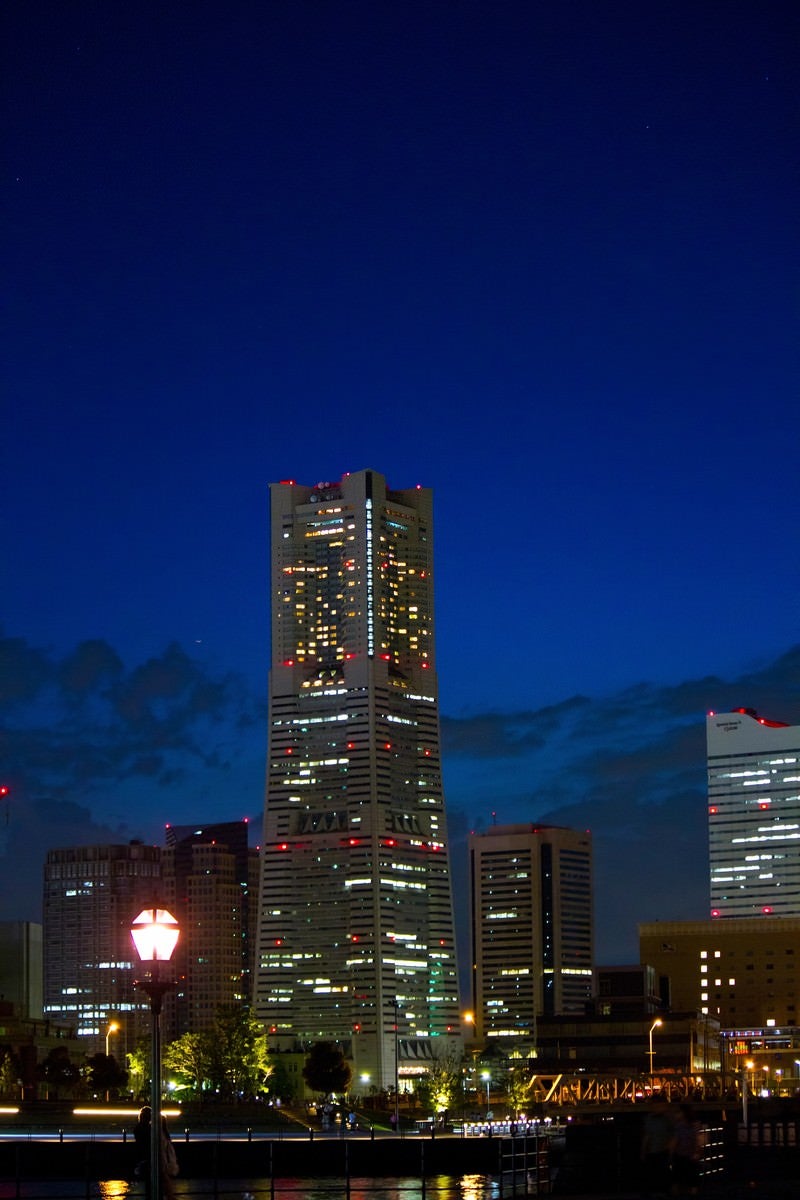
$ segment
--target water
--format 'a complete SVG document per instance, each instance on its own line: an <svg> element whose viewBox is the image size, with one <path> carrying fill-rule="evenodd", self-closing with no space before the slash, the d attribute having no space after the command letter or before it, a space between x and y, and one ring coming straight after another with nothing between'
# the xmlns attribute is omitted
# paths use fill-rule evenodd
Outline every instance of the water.
<svg viewBox="0 0 800 1200"><path fill-rule="evenodd" d="M418 1176L392 1179L350 1178L349 1185L344 1179L296 1178L276 1179L273 1184L267 1179L221 1180L217 1182L179 1179L172 1181L175 1200L201 1200L206 1197L222 1200L352 1200L497 1200L500 1194L498 1181L486 1175L440 1176L428 1176L423 1180ZM15 1182L0 1182L0 1200L110 1200L145 1200L142 1183L123 1180L106 1180L88 1184L83 1180L63 1181L21 1181L18 1190Z"/></svg>

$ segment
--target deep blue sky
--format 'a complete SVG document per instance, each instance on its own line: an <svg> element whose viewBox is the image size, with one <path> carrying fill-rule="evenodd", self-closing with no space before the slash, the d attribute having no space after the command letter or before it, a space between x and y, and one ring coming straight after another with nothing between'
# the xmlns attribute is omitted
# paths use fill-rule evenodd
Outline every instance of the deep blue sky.
<svg viewBox="0 0 800 1200"><path fill-rule="evenodd" d="M0 908L0 916L33 916L43 847L109 836L159 838L162 822L260 814L269 633L267 483L288 476L308 483L371 466L400 488L422 482L436 492L438 642L449 808L456 833L491 819L590 824L597 852L598 949L605 960L636 956L635 919L706 915L703 716L706 708L748 704L800 723L798 600L797 110L796 6L768 1L331 3L33 3L5 9L3 199L5 398L3 473L4 757L15 795L0 849L20 869Z"/></svg>

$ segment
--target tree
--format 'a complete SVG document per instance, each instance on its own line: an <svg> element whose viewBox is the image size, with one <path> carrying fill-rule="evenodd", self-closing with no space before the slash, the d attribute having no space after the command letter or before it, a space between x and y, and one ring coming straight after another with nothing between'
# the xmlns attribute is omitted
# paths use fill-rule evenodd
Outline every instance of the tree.
<svg viewBox="0 0 800 1200"><path fill-rule="evenodd" d="M187 1086L197 1093L201 1093L204 1087L210 1085L214 1058L214 1048L210 1032L198 1033L189 1032L164 1047L163 1061L166 1068L175 1072L186 1080Z"/></svg>
<svg viewBox="0 0 800 1200"><path fill-rule="evenodd" d="M262 1091L271 1071L267 1047L267 1039L262 1025L248 1011L237 1005L221 1005L217 1010L213 1026L210 1032L213 1050L210 1071L212 1084L224 1099L236 1100L245 1095L253 1095Z"/></svg>
<svg viewBox="0 0 800 1200"><path fill-rule="evenodd" d="M119 1089L127 1083L128 1073L116 1060L112 1055L107 1056L101 1052L88 1057L86 1063L85 1074L90 1090L105 1093Z"/></svg>
<svg viewBox="0 0 800 1200"><path fill-rule="evenodd" d="M436 1113L442 1113L454 1107L461 1081L461 1059L453 1054L446 1053L434 1058L426 1074L422 1078L418 1087L420 1099L424 1106L431 1108Z"/></svg>
<svg viewBox="0 0 800 1200"><path fill-rule="evenodd" d="M510 1068L507 1083L507 1093L509 1104L515 1116L522 1114L530 1104L530 1087L532 1080L531 1072L525 1065Z"/></svg>
<svg viewBox="0 0 800 1200"><path fill-rule="evenodd" d="M352 1074L351 1069L341 1050L331 1042L319 1042L312 1046L306 1059L302 1072L305 1081L311 1089L324 1095L335 1093L344 1093L348 1090Z"/></svg>
<svg viewBox="0 0 800 1200"><path fill-rule="evenodd" d="M40 1070L45 1081L54 1088L57 1098L61 1089L74 1090L81 1080L81 1072L79 1067L71 1062L67 1047L58 1047L51 1050L41 1065Z"/></svg>
<svg viewBox="0 0 800 1200"><path fill-rule="evenodd" d="M17 1062L11 1052L7 1050L0 1053L0 1098L7 1100L18 1098L19 1094L19 1070Z"/></svg>
<svg viewBox="0 0 800 1200"><path fill-rule="evenodd" d="M151 1069L151 1054L150 1041L147 1039L139 1042L133 1051L127 1054L128 1078L131 1091L135 1097L144 1098L149 1084Z"/></svg>

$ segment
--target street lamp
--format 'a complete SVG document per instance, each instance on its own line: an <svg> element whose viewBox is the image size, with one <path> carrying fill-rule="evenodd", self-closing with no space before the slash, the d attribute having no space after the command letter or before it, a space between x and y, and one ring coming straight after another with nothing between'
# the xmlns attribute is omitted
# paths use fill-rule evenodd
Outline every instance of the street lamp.
<svg viewBox="0 0 800 1200"><path fill-rule="evenodd" d="M489 1072L485 1071L481 1073L481 1078L486 1082L486 1097L487 1119L489 1118L491 1111L490 1093L491 1075Z"/></svg>
<svg viewBox="0 0 800 1200"><path fill-rule="evenodd" d="M160 1168L161 1116L160 1110L161 1090L161 1065L160 1016L164 993L173 986L173 980L161 975L161 964L169 962L179 937L179 927L177 921L167 910L155 907L142 911L133 921L131 933L140 961L148 970L144 979L134 981L134 985L144 991L149 996L151 1015L151 1105L150 1156L150 1200L162 1200Z"/></svg>
<svg viewBox="0 0 800 1200"><path fill-rule="evenodd" d="M117 1022L113 1021L109 1023L105 1037L105 1051L106 1059L109 1059L109 1042L111 1034L118 1031L120 1027ZM106 1088L106 1102L108 1102L110 1098L110 1089Z"/></svg>
<svg viewBox="0 0 800 1200"><path fill-rule="evenodd" d="M651 1093L653 1088L653 1076L654 1072L653 1063L654 1052L653 1043L653 1038L654 1030L662 1026L663 1022L660 1018L656 1018L649 1030L649 1070Z"/></svg>
<svg viewBox="0 0 800 1200"><path fill-rule="evenodd" d="M112 1033L118 1032L120 1027L118 1023L113 1021L108 1025L105 1037L105 1050L106 1058L109 1058L109 1040Z"/></svg>

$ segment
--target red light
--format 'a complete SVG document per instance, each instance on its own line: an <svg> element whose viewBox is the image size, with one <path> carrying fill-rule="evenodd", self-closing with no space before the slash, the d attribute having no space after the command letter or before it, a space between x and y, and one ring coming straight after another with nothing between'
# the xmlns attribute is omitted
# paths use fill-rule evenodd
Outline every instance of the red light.
<svg viewBox="0 0 800 1200"><path fill-rule="evenodd" d="M284 752L288 755L292 755L293 753L293 749L291 748L287 748Z"/></svg>
<svg viewBox="0 0 800 1200"><path fill-rule="evenodd" d="M390 846L392 847L396 845L396 841L393 839L387 839L385 843L385 845Z"/></svg>
<svg viewBox="0 0 800 1200"><path fill-rule="evenodd" d="M283 944L283 940L279 938L275 939L275 944L276 946L280 946Z"/></svg>
<svg viewBox="0 0 800 1200"><path fill-rule="evenodd" d="M360 844L360 840L355 838L350 838L348 844L351 846L356 846Z"/></svg>
<svg viewBox="0 0 800 1200"><path fill-rule="evenodd" d="M384 749L388 751L392 749L392 747L391 743L385 743Z"/></svg>
<svg viewBox="0 0 800 1200"><path fill-rule="evenodd" d="M764 914L770 914L773 912L773 908L770 906L765 906L761 909Z"/></svg>
<svg viewBox="0 0 800 1200"><path fill-rule="evenodd" d="M380 658L384 661L391 661L391 655L389 654L381 654Z"/></svg>
<svg viewBox="0 0 800 1200"><path fill-rule="evenodd" d="M283 851L288 850L288 844L284 842L284 843L279 844L278 849Z"/></svg>
<svg viewBox="0 0 800 1200"><path fill-rule="evenodd" d="M715 806L711 806L709 809L709 813L713 815L718 813L718 808Z"/></svg>
<svg viewBox="0 0 800 1200"><path fill-rule="evenodd" d="M359 935L351 935L351 940L354 942L358 942L359 938Z"/></svg>
<svg viewBox="0 0 800 1200"><path fill-rule="evenodd" d="M711 912L711 917L714 918L720 917L720 910L716 909L712 909Z"/></svg>
<svg viewBox="0 0 800 1200"><path fill-rule="evenodd" d="M292 479L279 480L280 485L286 485L291 486L295 485L296 480Z"/></svg>
<svg viewBox="0 0 800 1200"><path fill-rule="evenodd" d="M277 1027L273 1025L273 1026L270 1027L270 1033L274 1033L273 1034L277 1032Z"/></svg>
<svg viewBox="0 0 800 1200"><path fill-rule="evenodd" d="M422 669L429 669L430 665L427 661L423 661L421 664Z"/></svg>
<svg viewBox="0 0 800 1200"><path fill-rule="evenodd" d="M284 660L283 665L289 667L296 665L293 659L286 659L288 660Z"/></svg>
<svg viewBox="0 0 800 1200"><path fill-rule="evenodd" d="M430 749L425 749L423 752L424 756L428 756L427 757L431 756L431 752L432 753Z"/></svg>
<svg viewBox="0 0 800 1200"><path fill-rule="evenodd" d="M353 1032L356 1033L360 1032L361 1028L361 1024L355 1024L353 1027Z"/></svg>
<svg viewBox="0 0 800 1200"><path fill-rule="evenodd" d="M348 742L345 747L349 750L354 750L356 747L354 742Z"/></svg>

